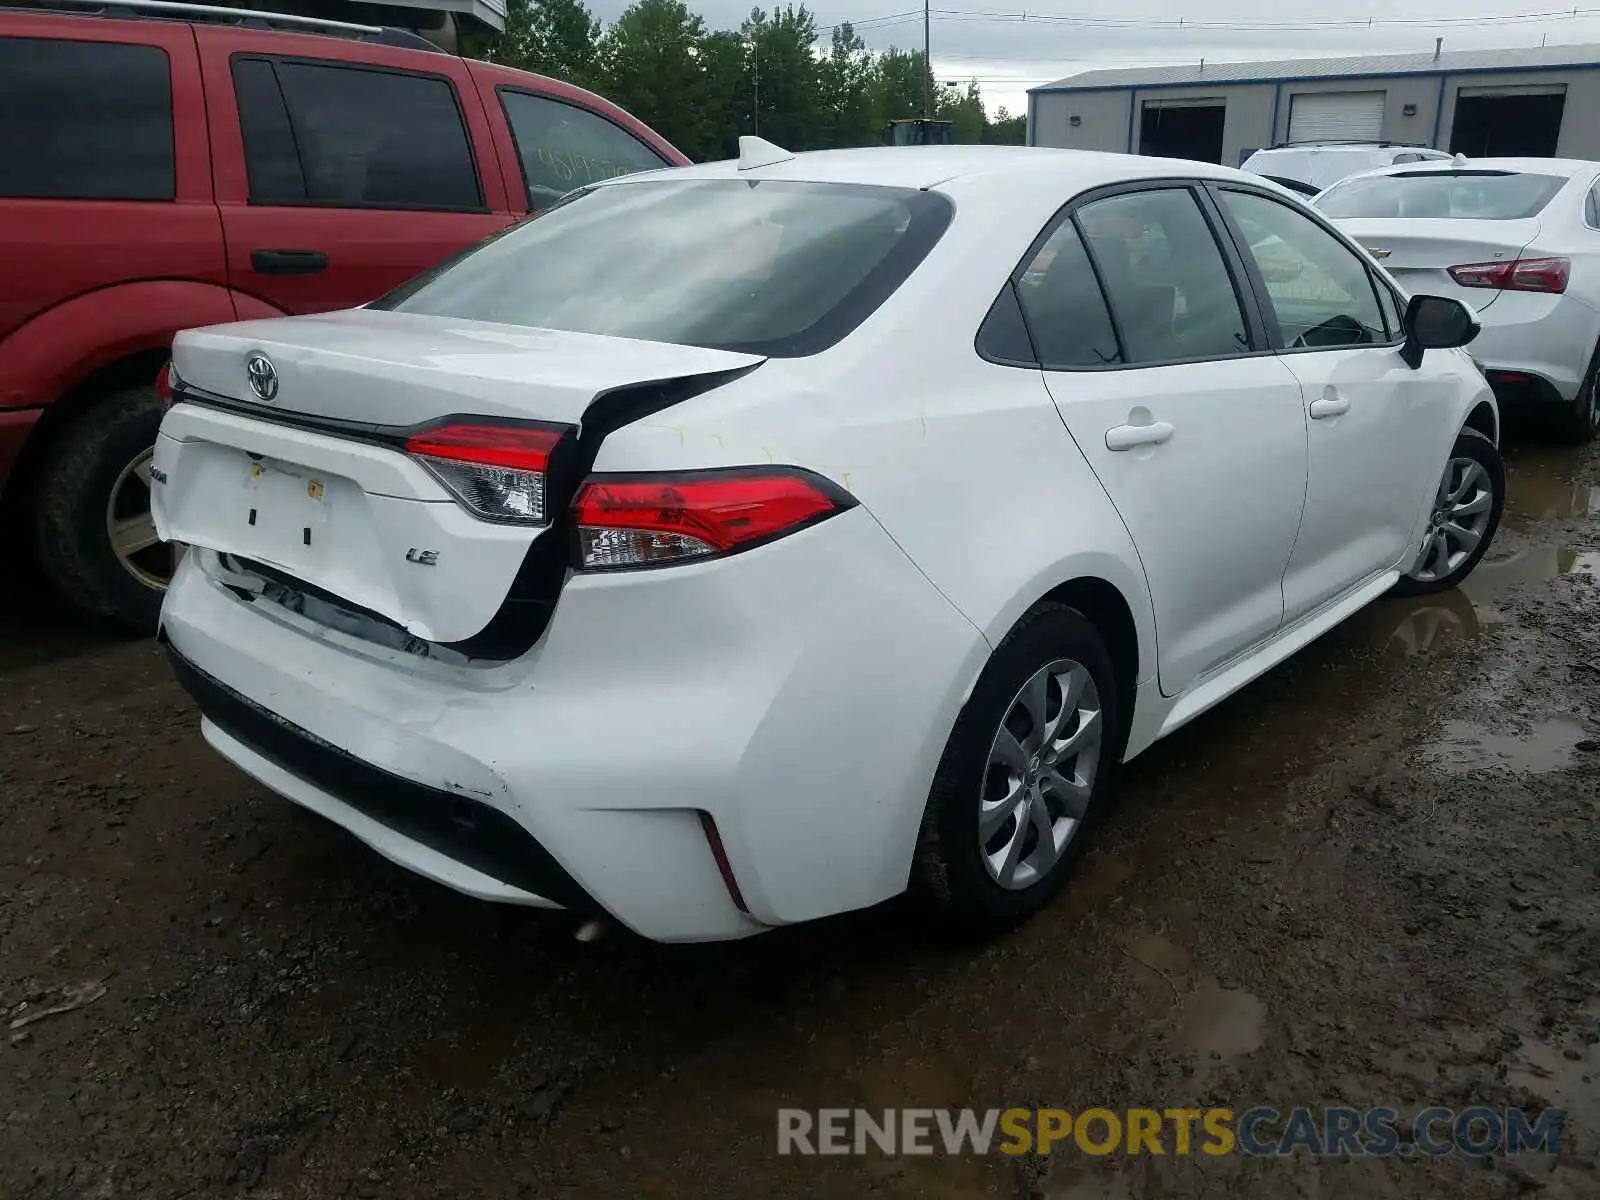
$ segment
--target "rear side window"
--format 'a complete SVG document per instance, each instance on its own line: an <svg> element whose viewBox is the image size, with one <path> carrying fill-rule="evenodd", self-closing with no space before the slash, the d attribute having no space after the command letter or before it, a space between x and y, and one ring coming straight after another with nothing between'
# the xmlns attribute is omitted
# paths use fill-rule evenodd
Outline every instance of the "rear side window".
<svg viewBox="0 0 1600 1200"><path fill-rule="evenodd" d="M0 37L0 197L171 201L175 195L175 177L170 68L166 53L153 45Z"/></svg>
<svg viewBox="0 0 1600 1200"><path fill-rule="evenodd" d="M1124 361L1107 305L1075 224L1070 219L1062 222L1023 270L1015 285L1042 367L1062 369L1103 366Z"/></svg>
<svg viewBox="0 0 1600 1200"><path fill-rule="evenodd" d="M1600 180L1587 192L1585 204L1585 219L1587 224L1593 228L1600 229Z"/></svg>
<svg viewBox="0 0 1600 1200"><path fill-rule="evenodd" d="M482 209L482 196L471 147L452 84L446 79L403 72L287 60L235 58L233 70L253 203L455 211Z"/></svg>
<svg viewBox="0 0 1600 1200"><path fill-rule="evenodd" d="M1513 220L1535 216L1568 181L1564 177L1518 172L1461 170L1457 171L1419 171L1351 179L1333 186L1316 201L1317 208L1331 218L1413 218Z"/></svg>
<svg viewBox="0 0 1600 1200"><path fill-rule="evenodd" d="M502 88L499 93L517 149L527 190L529 209L543 209L572 189L614 177L667 165L656 153L611 121L580 107L536 95Z"/></svg>
<svg viewBox="0 0 1600 1200"><path fill-rule="evenodd" d="M1251 347L1247 326L1231 276L1210 226L1192 193L1186 188L1163 188L1116 195L1079 207L1075 216L1103 283L1121 341L1125 361L1134 364L1216 357L1247 352Z"/></svg>

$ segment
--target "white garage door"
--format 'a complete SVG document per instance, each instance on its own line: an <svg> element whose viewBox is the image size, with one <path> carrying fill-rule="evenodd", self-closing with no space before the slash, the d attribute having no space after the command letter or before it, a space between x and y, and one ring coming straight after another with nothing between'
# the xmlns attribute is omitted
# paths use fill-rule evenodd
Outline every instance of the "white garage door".
<svg viewBox="0 0 1600 1200"><path fill-rule="evenodd" d="M1305 93L1292 96L1288 140L1293 143L1328 141L1376 141L1381 139L1385 104L1385 93L1381 91L1354 93Z"/></svg>

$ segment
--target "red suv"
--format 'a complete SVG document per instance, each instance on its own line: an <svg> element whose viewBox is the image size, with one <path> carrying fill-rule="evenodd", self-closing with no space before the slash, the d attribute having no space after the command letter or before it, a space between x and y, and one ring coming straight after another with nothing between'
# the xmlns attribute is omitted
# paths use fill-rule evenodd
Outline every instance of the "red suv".
<svg viewBox="0 0 1600 1200"><path fill-rule="evenodd" d="M550 79L454 56L407 32L268 14L245 21L195 5L150 4L150 18L0 10L0 482L8 511L22 505L45 574L72 602L144 629L153 629L173 550L155 539L147 485L151 452L162 409L155 385L174 333L186 327L360 305L588 180L688 161L651 129L596 95ZM122 0L116 11L139 13L145 0Z"/></svg>

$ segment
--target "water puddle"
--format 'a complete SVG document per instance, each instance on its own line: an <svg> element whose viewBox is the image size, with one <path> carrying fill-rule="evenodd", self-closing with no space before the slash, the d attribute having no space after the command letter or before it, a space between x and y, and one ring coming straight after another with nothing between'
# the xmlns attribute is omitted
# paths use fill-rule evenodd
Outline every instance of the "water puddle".
<svg viewBox="0 0 1600 1200"><path fill-rule="evenodd" d="M1571 480L1576 457L1569 452L1545 453L1512 453L1508 456L1507 503L1506 512L1509 517L1538 521L1563 520L1600 512L1600 488L1576 483Z"/></svg>
<svg viewBox="0 0 1600 1200"><path fill-rule="evenodd" d="M1534 774L1564 769L1572 763L1575 746L1589 736L1583 725L1569 718L1557 717L1539 723L1529 733L1507 732L1489 729L1474 722L1453 720L1446 723L1435 741L1421 752L1424 760L1451 773L1496 768Z"/></svg>
<svg viewBox="0 0 1600 1200"><path fill-rule="evenodd" d="M1579 551L1556 540L1558 531L1540 528L1539 523L1600 512L1600 490L1538 475L1518 475L1509 487L1507 517L1487 555L1460 588L1430 596L1381 600L1354 616L1348 626L1360 643L1409 657L1421 656L1479 634L1484 628L1511 620L1507 605L1528 588L1576 573L1600 578L1600 554Z"/></svg>
<svg viewBox="0 0 1600 1200"><path fill-rule="evenodd" d="M1185 1048L1200 1056L1225 1060L1246 1056L1261 1047L1265 1034L1265 1007L1257 997L1243 990L1223 987L1213 981L1203 985L1187 998L1179 1040Z"/></svg>

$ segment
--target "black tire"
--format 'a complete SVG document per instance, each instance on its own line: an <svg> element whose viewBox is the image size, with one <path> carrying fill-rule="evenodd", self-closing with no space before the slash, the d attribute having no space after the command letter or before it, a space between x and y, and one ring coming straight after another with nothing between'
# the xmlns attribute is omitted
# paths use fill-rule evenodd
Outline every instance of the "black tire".
<svg viewBox="0 0 1600 1200"><path fill-rule="evenodd" d="M139 633L155 632L164 590L144 583L123 565L113 547L106 516L114 488L131 462L153 446L164 410L153 386L116 393L102 398L57 433L43 460L35 494L34 529L38 558L48 581L71 603L92 614L112 618Z"/></svg>
<svg viewBox="0 0 1600 1200"><path fill-rule="evenodd" d="M957 720L936 773L920 832L910 891L912 899L934 914L947 931L964 936L991 936L1013 926L1048 904L1071 875L1105 806L1124 741L1123 705L1105 642L1081 612L1061 604L1045 603L1031 609L996 649ZM1086 668L1100 697L1101 749L1085 813L1054 865L1030 886L1015 890L1002 887L986 868L978 834L980 798L988 775L990 749L1021 688L1038 670L1063 657Z"/></svg>
<svg viewBox="0 0 1600 1200"><path fill-rule="evenodd" d="M1575 399L1557 414L1557 432L1562 441L1575 445L1586 445L1600 433L1600 345L1597 345Z"/></svg>
<svg viewBox="0 0 1600 1200"><path fill-rule="evenodd" d="M1504 463L1498 450L1490 439L1473 429L1464 429L1459 434L1451 452L1451 460L1466 458L1476 461L1486 472L1492 487L1491 505L1488 520L1475 547L1452 571L1435 579L1421 580L1403 574L1390 593L1397 596L1414 596L1438 593L1454 588L1467 578L1488 549L1500 523L1505 501L1506 477Z"/></svg>

